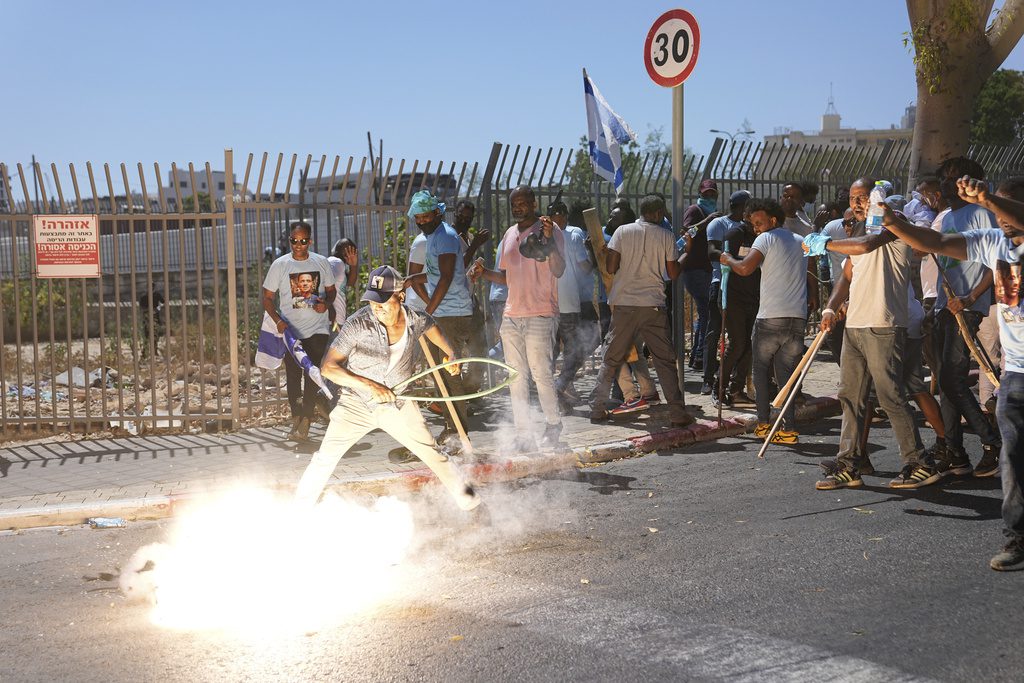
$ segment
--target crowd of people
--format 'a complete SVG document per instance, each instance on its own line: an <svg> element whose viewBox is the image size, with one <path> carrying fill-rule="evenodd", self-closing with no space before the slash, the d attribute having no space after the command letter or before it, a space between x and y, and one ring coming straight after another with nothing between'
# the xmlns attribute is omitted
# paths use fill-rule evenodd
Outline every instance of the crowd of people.
<svg viewBox="0 0 1024 683"><path fill-rule="evenodd" d="M341 395L335 407L323 406L315 385L286 357L288 397L294 418L291 437L303 441L316 414L330 414L329 430L300 484L301 498L315 502L339 458L369 429L384 428L406 447L400 457L421 459L436 472L462 509L478 509L480 498L449 461L452 439L475 409L472 400L430 405L447 423L435 439L417 407L392 391L411 376L423 337L444 360L487 356L487 325L500 341L490 349L518 373L510 386L514 452L530 452L560 445L563 416L585 401L596 424L664 402L672 426L694 422L683 401L677 364L683 362L702 373L702 392L720 406L752 405L757 411L756 437L787 445L799 442L793 400L774 427L771 401L804 356L809 316L818 314L839 374L842 428L836 457L825 462L817 490L860 487L875 471L863 437L865 424L877 415L889 420L898 446L901 470L889 487L913 490L952 477L1002 477L1007 545L990 561L993 569L1024 569L1024 317L1020 289L1024 231L1024 180L1010 180L991 193L978 163L962 157L948 159L905 197L886 181L862 176L830 202L817 204L817 185L787 182L778 200L737 190L719 212L716 182L705 180L677 230L670 222L664 196L643 196L635 212L625 200L616 201L602 230L584 230L582 208L556 200L541 214L533 188L516 186L507 198L514 223L497 237L492 267L476 255L493 237L486 231L471 232L476 207L461 201L448 224L445 204L426 190L415 193L408 215L419 231L411 246L406 275L385 265L370 272L361 299L369 304L347 317L344 292L357 283L358 255L354 243L340 241L329 260L310 251L311 231L305 222L292 225L289 252L272 263L264 283L264 308L281 331L289 327ZM676 357L671 324L671 284L679 275L697 310L689 357ZM448 395L474 394L484 381L479 366L449 366L442 382ZM578 372L603 341L603 353L594 391L582 398L574 385ZM927 449L909 400L917 403L935 437ZM979 454L966 452L963 422L980 438ZM983 366L977 395L971 384L972 357ZM531 391L535 390L544 422L532 418ZM480 299L487 291L489 320Z"/></svg>

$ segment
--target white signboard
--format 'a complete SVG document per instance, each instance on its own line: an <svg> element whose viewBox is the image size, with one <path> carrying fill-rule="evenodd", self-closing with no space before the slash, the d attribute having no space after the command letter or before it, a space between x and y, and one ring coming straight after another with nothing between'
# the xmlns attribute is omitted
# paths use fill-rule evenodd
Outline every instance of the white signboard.
<svg viewBox="0 0 1024 683"><path fill-rule="evenodd" d="M34 215L33 227L36 276L42 278L95 278L100 276L99 220L97 215L60 215Z"/></svg>

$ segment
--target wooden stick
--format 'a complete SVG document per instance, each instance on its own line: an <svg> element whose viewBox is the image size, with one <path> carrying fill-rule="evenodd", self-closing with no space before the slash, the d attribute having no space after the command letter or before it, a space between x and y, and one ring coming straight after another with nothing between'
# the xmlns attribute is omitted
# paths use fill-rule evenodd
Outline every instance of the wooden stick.
<svg viewBox="0 0 1024 683"><path fill-rule="evenodd" d="M824 330L820 330L794 370L788 381L781 389L771 404L773 408L780 408L787 400L789 394L798 383L798 377L801 381L805 373L801 373L817 353L824 340L828 333Z"/></svg>
<svg viewBox="0 0 1024 683"><path fill-rule="evenodd" d="M961 312L954 314L961 336L971 355L978 364L980 369L984 372L995 389L999 388L1000 384L996 368L984 350L978 343L968 326ZM930 254L941 275L942 286L948 300L958 297L949 283L944 269L934 254Z"/></svg>
<svg viewBox="0 0 1024 683"><path fill-rule="evenodd" d="M449 394L446 386L438 370L434 370L432 374L436 382L444 403L449 412L457 431L465 454L470 455L473 453L473 448L455 405L452 401L448 400ZM436 366L436 364L425 337L421 336L418 340L427 362L430 367Z"/></svg>

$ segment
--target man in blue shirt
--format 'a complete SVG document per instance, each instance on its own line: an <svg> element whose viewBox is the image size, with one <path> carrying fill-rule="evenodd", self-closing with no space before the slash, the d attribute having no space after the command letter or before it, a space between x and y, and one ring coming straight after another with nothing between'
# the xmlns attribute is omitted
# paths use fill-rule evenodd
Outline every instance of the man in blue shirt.
<svg viewBox="0 0 1024 683"><path fill-rule="evenodd" d="M465 244L453 228L444 221L445 204L441 202L426 189L414 194L408 214L415 222L426 239L425 261L423 265L410 264L409 271L410 276L425 270L427 274L425 286L421 278L413 281L414 292L425 302L425 312L431 315L459 357L469 357L473 346L473 304L465 267ZM465 394L461 377L455 376L445 379L450 395ZM446 429L437 439L443 444L456 433L454 423L449 413L445 411ZM464 406L453 403L463 423L466 424Z"/></svg>
<svg viewBox="0 0 1024 683"><path fill-rule="evenodd" d="M989 228L952 233L939 233L913 225L887 210L884 221L886 227L915 249L959 260L981 263L994 271L1001 343L1005 359L1005 371L1002 375L996 410L996 418L1002 441L1000 460L1003 494L1002 515L1008 540L1002 551L991 558L990 567L1000 571L1024 569L1024 430L1020 429L1024 421L1024 308L1021 304L1020 284L1024 254L1024 203L1006 197L1020 191L1020 181L1004 184L997 195L992 195L983 181L965 177L957 181L958 197L963 201L996 213L999 229Z"/></svg>

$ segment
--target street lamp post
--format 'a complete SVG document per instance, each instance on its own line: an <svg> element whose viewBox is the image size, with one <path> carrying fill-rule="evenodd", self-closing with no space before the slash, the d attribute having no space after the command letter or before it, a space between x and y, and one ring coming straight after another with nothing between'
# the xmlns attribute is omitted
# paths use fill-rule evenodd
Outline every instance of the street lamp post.
<svg viewBox="0 0 1024 683"><path fill-rule="evenodd" d="M737 133L730 133L726 131L715 129L709 129L709 132L725 135L729 137L731 143L735 142L735 137L738 135L751 135L756 132L753 130L738 131Z"/></svg>

